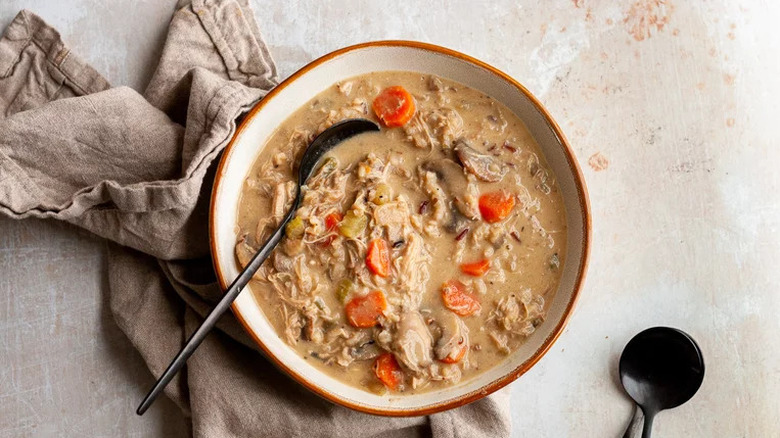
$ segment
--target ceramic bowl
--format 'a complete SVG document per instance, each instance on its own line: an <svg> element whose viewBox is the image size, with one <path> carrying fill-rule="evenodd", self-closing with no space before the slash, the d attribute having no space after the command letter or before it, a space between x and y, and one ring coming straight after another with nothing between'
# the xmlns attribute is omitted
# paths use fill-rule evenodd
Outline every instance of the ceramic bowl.
<svg viewBox="0 0 780 438"><path fill-rule="evenodd" d="M343 383L320 371L302 358L279 337L248 289L241 293L233 305L235 315L268 358L291 377L322 397L353 409L374 414L393 416L423 415L449 409L480 399L508 384L530 369L550 348L563 331L582 287L589 253L590 233L590 213L586 189L579 166L565 137L548 112L528 90L507 75L481 61L445 48L416 42L396 41L380 41L351 46L326 55L305 66L275 88L247 114L223 154L212 193L210 216L211 250L218 279L224 289L240 272L234 256L234 245L237 239L236 216L242 184L266 141L283 121L312 97L341 80L376 71L401 70L437 75L462 83L497 99L520 117L538 143L558 181L563 195L568 225L568 247L560 285L544 322L523 345L495 367L454 386L414 395L377 395Z"/></svg>

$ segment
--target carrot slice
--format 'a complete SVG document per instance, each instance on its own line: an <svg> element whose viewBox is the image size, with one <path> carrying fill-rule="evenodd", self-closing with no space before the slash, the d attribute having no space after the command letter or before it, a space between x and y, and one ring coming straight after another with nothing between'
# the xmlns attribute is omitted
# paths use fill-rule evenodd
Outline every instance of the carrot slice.
<svg viewBox="0 0 780 438"><path fill-rule="evenodd" d="M440 361L444 363L451 364L456 363L463 359L468 348L464 343L459 350L456 350L452 352L447 356L443 359Z"/></svg>
<svg viewBox="0 0 780 438"><path fill-rule="evenodd" d="M381 291L375 290L363 296L354 298L345 305L345 311L349 324L358 328L369 328L378 324L379 318L387 307L385 296Z"/></svg>
<svg viewBox="0 0 780 438"><path fill-rule="evenodd" d="M442 299L445 307L457 314L461 316L470 316L477 312L481 309L481 304L476 296L468 292L466 286L461 282L457 280L451 280L443 284L441 291Z"/></svg>
<svg viewBox="0 0 780 438"><path fill-rule="evenodd" d="M338 225L342 220L343 218L342 214L338 213L339 212L335 212L327 215L325 219L325 224L327 231L331 231L335 230Z"/></svg>
<svg viewBox="0 0 780 438"><path fill-rule="evenodd" d="M384 239L374 239L369 244L366 259L366 263L369 270L373 273L382 277L387 277L389 273L390 263L389 249L387 243Z"/></svg>
<svg viewBox="0 0 780 438"><path fill-rule="evenodd" d="M325 218L325 224L326 232L330 234L327 238L322 241L322 246L327 246L331 244L335 240L336 236L334 232L343 218L343 214L336 212L328 214Z"/></svg>
<svg viewBox="0 0 780 438"><path fill-rule="evenodd" d="M483 219L489 223L493 223L498 222L506 218L511 212L515 204L515 198L512 194L502 190L481 195L479 199L479 209Z"/></svg>
<svg viewBox="0 0 780 438"><path fill-rule="evenodd" d="M401 86L393 86L383 90L374 100L372 106L375 113L380 120L388 127L398 127L403 125L409 121L413 116L416 110L414 100L411 94Z"/></svg>
<svg viewBox="0 0 780 438"><path fill-rule="evenodd" d="M461 264L459 269L465 274L478 277L483 275L489 270L490 266L490 262L488 259L484 259L477 262Z"/></svg>
<svg viewBox="0 0 780 438"><path fill-rule="evenodd" d="M374 372L378 379L387 387L391 390L397 390L403 380L403 373L398 363L393 354L389 353L382 353L376 360L374 364Z"/></svg>

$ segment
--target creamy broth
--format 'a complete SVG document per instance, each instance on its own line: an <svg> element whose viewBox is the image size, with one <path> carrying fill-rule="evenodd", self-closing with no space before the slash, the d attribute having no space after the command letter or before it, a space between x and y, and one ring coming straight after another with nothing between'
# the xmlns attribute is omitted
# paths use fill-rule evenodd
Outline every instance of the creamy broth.
<svg viewBox="0 0 780 438"><path fill-rule="evenodd" d="M566 246L565 211L557 184L526 126L501 103L475 90L443 78L409 72L377 72L347 80L325 90L288 118L263 147L245 182L239 207L237 258L242 267L282 219L292 200L297 160L315 135L339 120L350 118L378 119L371 107L375 98L388 87L401 85L414 97L415 113L403 126L355 136L332 150L306 185L303 203L286 229L287 236L250 282L254 296L280 336L306 360L339 380L373 392L415 393L458 383L492 367L517 348L541 324L559 283Z"/></svg>

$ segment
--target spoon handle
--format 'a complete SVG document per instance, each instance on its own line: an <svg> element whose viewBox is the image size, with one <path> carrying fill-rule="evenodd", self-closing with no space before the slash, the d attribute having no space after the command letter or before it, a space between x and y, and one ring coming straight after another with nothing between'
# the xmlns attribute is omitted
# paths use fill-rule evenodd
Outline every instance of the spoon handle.
<svg viewBox="0 0 780 438"><path fill-rule="evenodd" d="M652 426L654 417L656 412L654 412L651 410L644 410L644 425L642 434L642 438L650 438L651 434Z"/></svg>
<svg viewBox="0 0 780 438"><path fill-rule="evenodd" d="M643 416L642 411L638 405L635 405L635 408L633 416L622 438L634 438L640 436L640 426L642 422Z"/></svg>
<svg viewBox="0 0 780 438"><path fill-rule="evenodd" d="M280 241L286 224L290 221L300 201L300 187L293 206L271 236L253 257L244 269L227 289L224 296L208 315L198 328L191 336L146 396L137 409L137 415L142 415L155 400L190 357L216 324L219 319L230 307L232 303L248 283L259 268Z"/></svg>

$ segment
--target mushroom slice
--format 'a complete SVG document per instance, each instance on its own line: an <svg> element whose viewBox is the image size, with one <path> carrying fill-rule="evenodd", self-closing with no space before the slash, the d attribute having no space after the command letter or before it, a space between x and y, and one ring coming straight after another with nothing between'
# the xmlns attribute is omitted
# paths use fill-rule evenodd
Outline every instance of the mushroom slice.
<svg viewBox="0 0 780 438"><path fill-rule="evenodd" d="M420 167L424 170L433 172L436 174L437 178L450 192L460 189L466 185L468 181L462 167L457 163L451 159L447 158L432 160L424 162Z"/></svg>
<svg viewBox="0 0 780 438"><path fill-rule="evenodd" d="M244 269L249 263L257 250L251 247L247 241L247 235L245 235L236 243L235 251L236 257L242 269Z"/></svg>
<svg viewBox="0 0 780 438"><path fill-rule="evenodd" d="M426 161L420 166L422 170L432 172L436 175L436 179L445 191L445 195L454 199L453 204L455 208L449 208L449 211L444 212L442 220L446 231L450 233L458 233L466 227L471 219L475 219L478 216L455 194L467 191L468 185L468 180L461 165L450 159L445 159Z"/></svg>
<svg viewBox="0 0 780 438"><path fill-rule="evenodd" d="M285 215L294 198L295 183L291 181L279 183L275 186L272 203L272 214L274 218L274 223L279 224Z"/></svg>
<svg viewBox="0 0 780 438"><path fill-rule="evenodd" d="M396 357L409 369L414 372L419 373L432 363L432 351L433 341L431 336L421 314L417 311L406 311L401 316L398 324L397 335L393 347Z"/></svg>
<svg viewBox="0 0 780 438"><path fill-rule="evenodd" d="M451 312L443 312L437 321L441 329L442 335L437 342L435 346L434 352L437 359L444 361L458 362L463 356L469 347L468 328L460 317Z"/></svg>
<svg viewBox="0 0 780 438"><path fill-rule="evenodd" d="M462 138L455 141L454 151L466 170L473 174L479 179L486 182L497 182L501 180L508 170L498 161L493 157L489 155L481 154L474 149Z"/></svg>
<svg viewBox="0 0 780 438"><path fill-rule="evenodd" d="M471 221L470 219L462 214L459 209L455 208L450 208L450 219L444 226L445 230L450 233L459 233L463 230L466 229Z"/></svg>

